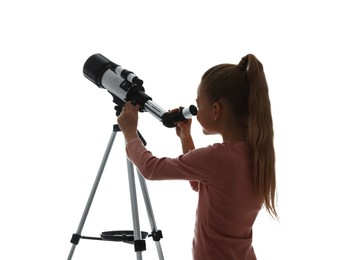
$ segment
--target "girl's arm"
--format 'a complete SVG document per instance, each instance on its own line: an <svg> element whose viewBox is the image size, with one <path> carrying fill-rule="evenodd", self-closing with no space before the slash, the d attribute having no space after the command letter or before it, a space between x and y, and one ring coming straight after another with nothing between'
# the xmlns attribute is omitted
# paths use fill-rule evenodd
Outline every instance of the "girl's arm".
<svg viewBox="0 0 348 260"><path fill-rule="evenodd" d="M182 121L178 122L176 126L176 133L179 138L180 138L182 145L183 154L185 154L191 150L194 150L195 148L193 140L190 131L191 133L191 127L192 119L188 119L190 120Z"/></svg>
<svg viewBox="0 0 348 260"><path fill-rule="evenodd" d="M191 150L194 150L195 148L195 146L192 138L191 135L190 136L183 138L181 138L181 141L183 154L185 154Z"/></svg>
<svg viewBox="0 0 348 260"><path fill-rule="evenodd" d="M192 137L190 133L191 124L192 120L191 119L184 122L179 122L176 127L176 132L181 141L183 154L185 154L189 152L190 150L194 150L195 148L195 146ZM197 181L190 180L189 182L191 186L194 191L198 191L199 182Z"/></svg>
<svg viewBox="0 0 348 260"><path fill-rule="evenodd" d="M185 179L185 175L187 175L187 169L182 161L178 159L176 160L168 160L166 164L165 159L160 159L153 157L151 153L147 151L138 137L137 133L138 115L139 106L133 106L131 102L127 102L123 108L122 111L117 120L120 127L123 133L127 143L127 152L130 145L136 148L132 150L134 158L132 160L134 164L137 159L138 165L137 163L138 168L143 167L147 174L149 176L153 175L154 171L158 168L169 166L169 168L175 167L175 172L182 176L176 176L179 178ZM191 150L195 148L192 138L190 134L191 119L177 123L176 131L182 142L183 152L186 153ZM167 169L166 173L170 176L161 176L165 179L170 179L172 178L171 174ZM196 187L198 187L198 182L190 182L192 187L197 191ZM202 172L198 170L197 174L198 174L196 178L200 178L199 175ZM190 168L195 167L195 160L193 160L193 164ZM130 159L130 153L127 153ZM146 162L148 162L146 167ZM176 171L181 170L178 172Z"/></svg>

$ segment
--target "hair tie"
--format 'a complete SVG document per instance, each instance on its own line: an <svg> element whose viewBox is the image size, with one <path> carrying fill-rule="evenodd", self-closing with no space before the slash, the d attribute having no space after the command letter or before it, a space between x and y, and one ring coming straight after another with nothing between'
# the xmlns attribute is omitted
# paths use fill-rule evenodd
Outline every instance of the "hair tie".
<svg viewBox="0 0 348 260"><path fill-rule="evenodd" d="M238 65L239 66L241 70L248 72L249 68L249 59L247 54L246 56L244 56L241 60Z"/></svg>

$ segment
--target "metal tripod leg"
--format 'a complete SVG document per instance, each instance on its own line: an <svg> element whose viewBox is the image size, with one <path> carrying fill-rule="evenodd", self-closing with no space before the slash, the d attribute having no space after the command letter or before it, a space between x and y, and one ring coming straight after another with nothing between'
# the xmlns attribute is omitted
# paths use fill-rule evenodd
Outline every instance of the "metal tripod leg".
<svg viewBox="0 0 348 260"><path fill-rule="evenodd" d="M158 231L151 203L146 183L144 178L139 171L138 169L137 171L139 181L142 191L145 204L150 224L153 234L153 238L155 242L158 255L160 260L164 260L164 258L160 242L159 240L162 238L162 234L158 235L159 234L157 233L162 231ZM157 238L154 236L158 236Z"/></svg>
<svg viewBox="0 0 348 260"><path fill-rule="evenodd" d="M78 243L81 236L82 230L86 220L88 214L95 195L97 189L104 170L106 163L112 147L114 140L116 136L116 131L113 131L110 138L105 152L99 169L90 194L87 202L81 219L78 228L76 232L73 236L71 240L72 246L67 260L71 260L75 250L75 248Z"/></svg>
<svg viewBox="0 0 348 260"><path fill-rule="evenodd" d="M133 225L134 233L134 240L137 259L138 260L142 260L142 256L141 251L145 250L145 248L139 249L138 251L136 243L142 243L140 227L137 200L134 175L134 168L132 162L127 159L128 176L129 182L130 195L132 212ZM145 244L142 245L145 246Z"/></svg>

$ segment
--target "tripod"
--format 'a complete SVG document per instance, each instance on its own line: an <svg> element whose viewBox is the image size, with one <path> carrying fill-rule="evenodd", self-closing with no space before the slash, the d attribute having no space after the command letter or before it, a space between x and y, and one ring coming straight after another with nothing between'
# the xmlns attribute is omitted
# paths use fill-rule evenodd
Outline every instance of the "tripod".
<svg viewBox="0 0 348 260"><path fill-rule="evenodd" d="M132 162L127 159L128 178L129 182L130 195L132 212L133 226L133 231L110 231L102 232L101 237L93 237L81 236L82 230L84 225L92 203L101 178L109 155L117 133L121 131L118 125L114 125L112 133L110 138L103 158L93 186L87 202L76 233L72 235L71 242L72 246L67 260L71 260L77 244L78 244L80 239L86 239L123 242L133 244L136 254L137 260L142 260L142 251L146 250L146 244L144 239L148 236L154 239L159 259L164 260L163 254L160 243L160 239L162 238L162 234L161 230L157 230L153 212L145 180L138 170L137 171L142 192L152 232L149 234L140 230L138 210L134 173L134 166ZM138 130L139 136L145 145L147 144Z"/></svg>

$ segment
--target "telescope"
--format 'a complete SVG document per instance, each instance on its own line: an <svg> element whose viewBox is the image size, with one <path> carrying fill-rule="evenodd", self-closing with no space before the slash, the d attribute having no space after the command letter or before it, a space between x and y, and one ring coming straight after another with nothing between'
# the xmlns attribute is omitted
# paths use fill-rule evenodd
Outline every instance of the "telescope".
<svg viewBox="0 0 348 260"><path fill-rule="evenodd" d="M133 105L139 105L140 107L139 112L148 112L160 121L167 127L173 127L180 121L184 121L191 118L197 114L197 109L193 104L186 108L180 108L178 112L172 113L166 111L154 102L153 102L151 97L146 94L143 85L143 81L137 77L134 73L123 68L100 54L94 54L88 58L84 65L83 70L84 76L99 87L107 90L113 96L116 110L116 115L119 115L126 102L131 101Z"/></svg>

